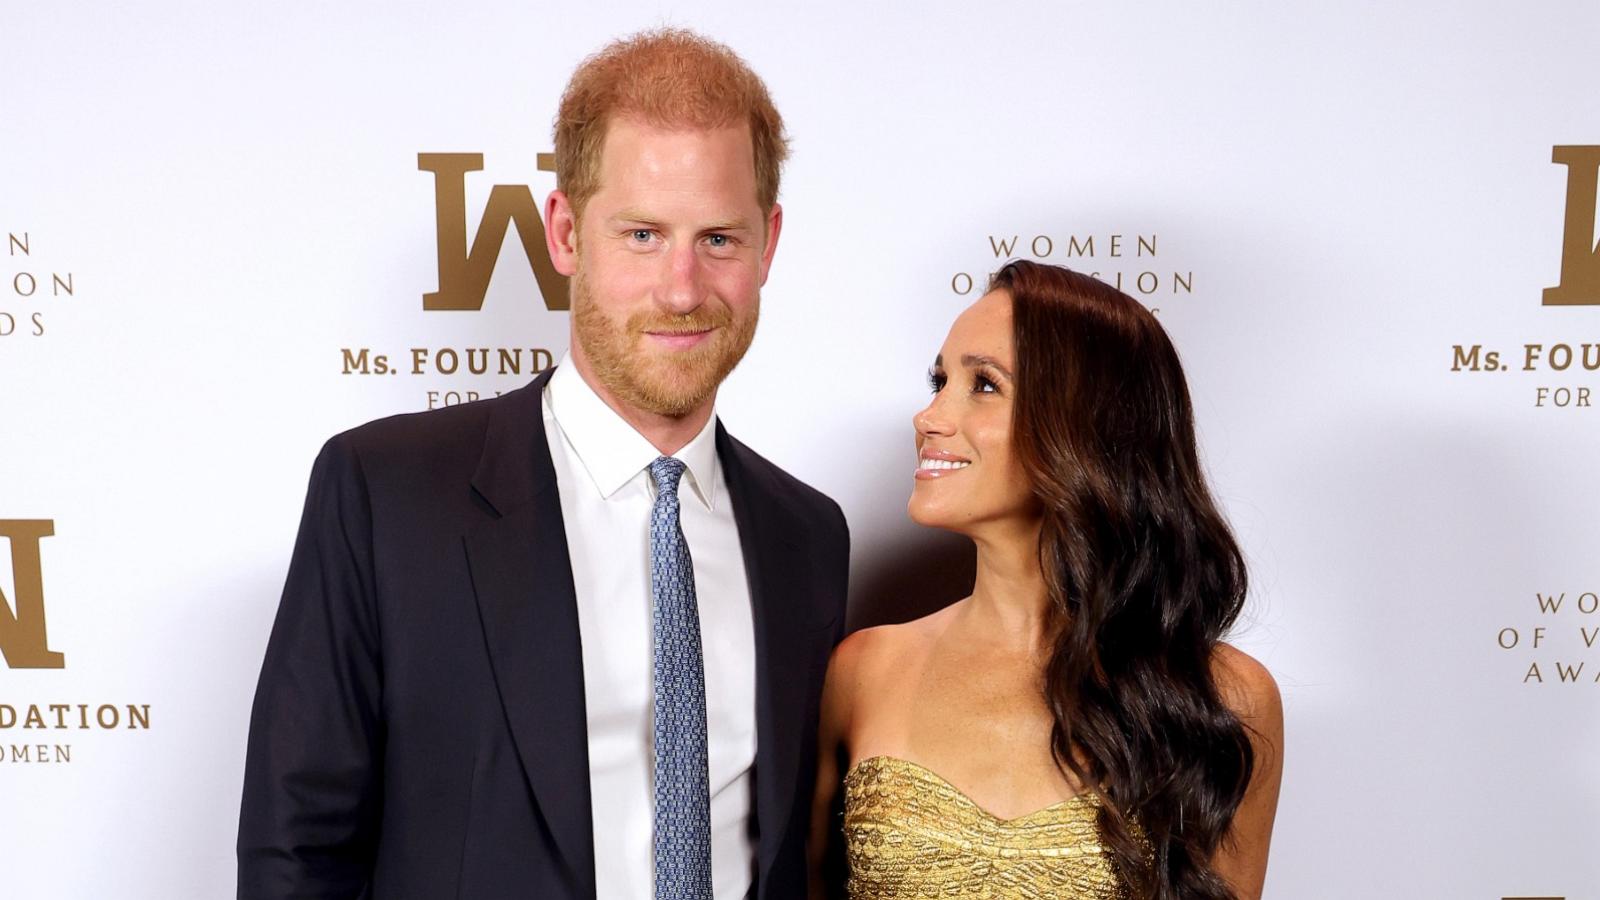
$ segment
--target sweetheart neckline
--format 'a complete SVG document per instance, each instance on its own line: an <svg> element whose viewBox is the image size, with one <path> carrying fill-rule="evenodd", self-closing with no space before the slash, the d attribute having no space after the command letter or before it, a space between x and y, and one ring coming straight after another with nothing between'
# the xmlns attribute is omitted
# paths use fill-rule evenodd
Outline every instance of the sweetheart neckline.
<svg viewBox="0 0 1600 900"><path fill-rule="evenodd" d="M968 807L1000 826L1009 826L1061 808L1082 805L1097 805L1097 799L1091 791L1085 791L1025 814L1009 818L1000 817L979 804L961 789L936 772L920 764L900 757L884 754L878 754L860 759L850 766L841 780L846 783L869 763L881 766L885 763L893 763L916 771L926 778L947 789Z"/></svg>

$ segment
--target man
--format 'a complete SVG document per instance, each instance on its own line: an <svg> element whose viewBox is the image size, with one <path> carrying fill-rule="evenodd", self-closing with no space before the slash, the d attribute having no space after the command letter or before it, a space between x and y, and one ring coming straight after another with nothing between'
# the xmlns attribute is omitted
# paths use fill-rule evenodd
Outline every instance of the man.
<svg viewBox="0 0 1600 900"><path fill-rule="evenodd" d="M240 898L800 898L806 894L804 850L821 676L842 631L849 540L839 507L730 438L712 414L717 387L747 349L782 224L777 175L786 150L781 121L759 79L729 50L684 31L657 31L613 44L579 67L563 98L555 131L558 188L546 201L547 239L554 266L574 280L570 356L525 387L493 400L377 421L331 439L320 454L253 708L239 837Z"/></svg>

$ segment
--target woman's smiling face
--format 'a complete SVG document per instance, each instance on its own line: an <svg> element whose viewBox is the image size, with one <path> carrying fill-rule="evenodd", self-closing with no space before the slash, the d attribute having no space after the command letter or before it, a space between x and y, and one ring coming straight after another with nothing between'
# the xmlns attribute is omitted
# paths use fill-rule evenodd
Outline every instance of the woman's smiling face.
<svg viewBox="0 0 1600 900"><path fill-rule="evenodd" d="M1011 428L1015 393L1015 357L1011 297L1003 289L987 293L957 318L929 373L933 400L913 418L919 462L907 511L916 523L969 534L989 523L1038 517L1038 506L1027 478L1013 452Z"/></svg>

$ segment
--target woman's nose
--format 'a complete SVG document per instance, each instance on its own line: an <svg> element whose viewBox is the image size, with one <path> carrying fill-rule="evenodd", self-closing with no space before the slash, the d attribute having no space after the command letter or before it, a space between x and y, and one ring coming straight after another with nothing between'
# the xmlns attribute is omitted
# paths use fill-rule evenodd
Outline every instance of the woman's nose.
<svg viewBox="0 0 1600 900"><path fill-rule="evenodd" d="M941 415L940 404L937 397L925 407L913 416L913 427L920 434L931 436L936 435L947 435L953 432L946 417Z"/></svg>

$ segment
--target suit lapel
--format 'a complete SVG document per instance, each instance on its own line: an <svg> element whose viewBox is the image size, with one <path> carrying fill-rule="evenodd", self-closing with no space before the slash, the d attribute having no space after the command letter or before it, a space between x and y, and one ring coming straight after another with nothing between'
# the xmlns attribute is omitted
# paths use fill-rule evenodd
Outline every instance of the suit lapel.
<svg viewBox="0 0 1600 900"><path fill-rule="evenodd" d="M522 766L568 871L576 897L594 898L594 855L582 655L574 585L555 475L543 426L541 398L549 372L495 405L487 426L482 456L471 484L497 516L464 536L468 560L496 683Z"/></svg>
<svg viewBox="0 0 1600 900"><path fill-rule="evenodd" d="M719 422L716 434L718 450L730 494L750 587L755 636L757 682L755 788L758 829L758 884L765 895L769 871L783 842L795 798L809 666L814 628L804 591L808 581L800 547L804 529L796 516L781 502L769 480L744 457L749 452L730 439Z"/></svg>

